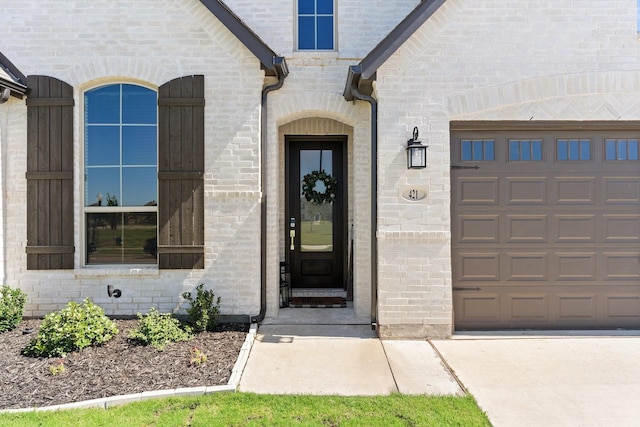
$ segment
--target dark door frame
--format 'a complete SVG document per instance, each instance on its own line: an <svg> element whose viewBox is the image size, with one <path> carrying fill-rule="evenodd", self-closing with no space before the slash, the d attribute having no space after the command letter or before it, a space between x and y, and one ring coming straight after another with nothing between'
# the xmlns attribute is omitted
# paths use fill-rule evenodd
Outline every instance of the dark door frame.
<svg viewBox="0 0 640 427"><path fill-rule="evenodd" d="M289 250L290 234L289 236L290 226L289 222L290 216L291 197L290 180L291 161L290 157L291 147L293 143L316 142L339 143L341 147L342 165L342 182L338 184L337 194L342 200L343 205L342 209L343 211L341 224L342 232L341 244L342 260L342 284L338 288L347 290L348 278L348 244L349 240L348 215L348 152L347 148L348 138L346 135L330 135L326 136L304 135L285 135L285 214L283 227L284 231L285 253L285 262L291 267L291 251ZM296 238L298 243L300 238L298 232ZM296 288L295 283L291 283L292 288Z"/></svg>

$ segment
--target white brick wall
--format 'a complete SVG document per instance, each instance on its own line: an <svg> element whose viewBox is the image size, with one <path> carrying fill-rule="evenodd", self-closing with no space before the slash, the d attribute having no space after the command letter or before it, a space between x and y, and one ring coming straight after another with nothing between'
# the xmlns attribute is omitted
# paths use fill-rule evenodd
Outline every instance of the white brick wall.
<svg viewBox="0 0 640 427"><path fill-rule="evenodd" d="M1 107L4 208L4 282L12 286L19 286L28 293L27 316L39 316L65 305L68 301L92 297L109 314L129 316L157 305L162 311L181 310L181 293L203 282L222 298L222 311L226 314L257 314L260 308L259 223L259 128L260 94L264 75L256 58L197 0L149 0L96 2L89 0L67 0L63 6L56 0L21 1L3 0L2 5L4 19L2 52L25 74L51 75L74 86L76 104L74 122L76 182L80 182L79 161L82 150L82 92L101 83L122 81L139 82L156 87L173 78L191 74L204 74L206 95L205 120L206 167L205 176L205 269L198 271L159 271L154 268L83 268L79 249L83 247L80 221L81 185L75 193L76 267L74 271L26 271L26 220L26 108L23 101L11 101ZM108 298L106 290L108 283L122 290L122 298Z"/></svg>
<svg viewBox="0 0 640 427"><path fill-rule="evenodd" d="M450 196L449 121L454 120L638 120L640 87L637 71L640 67L639 43L636 26L636 2L632 0L545 1L499 0L449 0L378 70L377 86L380 114L380 223L380 319L382 335L446 334L451 317ZM428 145L428 169L407 171L404 148L414 126L419 126L421 139ZM429 192L424 203L406 204L398 198L398 188L404 185L425 186Z"/></svg>

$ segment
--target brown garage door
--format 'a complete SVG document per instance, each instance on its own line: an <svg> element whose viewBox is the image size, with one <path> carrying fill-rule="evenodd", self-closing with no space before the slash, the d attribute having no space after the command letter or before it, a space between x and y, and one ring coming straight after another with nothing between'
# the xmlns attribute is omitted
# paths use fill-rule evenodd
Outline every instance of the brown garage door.
<svg viewBox="0 0 640 427"><path fill-rule="evenodd" d="M537 328L640 328L640 163L639 158L640 122L618 124L583 122L573 123L455 122L451 124L452 258L455 329Z"/></svg>

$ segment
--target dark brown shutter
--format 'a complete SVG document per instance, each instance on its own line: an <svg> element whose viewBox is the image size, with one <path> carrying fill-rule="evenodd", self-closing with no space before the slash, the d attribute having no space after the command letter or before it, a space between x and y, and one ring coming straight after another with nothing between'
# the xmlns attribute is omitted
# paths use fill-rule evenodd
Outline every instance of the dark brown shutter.
<svg viewBox="0 0 640 427"><path fill-rule="evenodd" d="M27 100L27 208L27 270L74 269L74 205L73 194L74 190L73 175L73 90L70 85L52 77L44 76L28 76L28 86L31 90Z"/></svg>
<svg viewBox="0 0 640 427"><path fill-rule="evenodd" d="M204 81L204 75L195 75L174 79L159 87L159 120L158 124L159 142L159 153L158 176L159 181L158 232L158 257L159 267L165 269L204 269Z"/></svg>

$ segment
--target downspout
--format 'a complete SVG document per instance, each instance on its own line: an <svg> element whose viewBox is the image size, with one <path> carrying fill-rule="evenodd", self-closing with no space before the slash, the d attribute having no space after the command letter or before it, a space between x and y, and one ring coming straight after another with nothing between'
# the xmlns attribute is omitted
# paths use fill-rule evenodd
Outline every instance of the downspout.
<svg viewBox="0 0 640 427"><path fill-rule="evenodd" d="M371 326L373 330L377 329L378 284L378 275L377 266L378 256L377 233L377 204L377 144L378 140L377 129L377 101L371 96L365 95L358 91L356 82L352 82L351 87L351 93L356 99L368 102L371 107L371 190L370 198L371 202L371 231L370 229L371 248Z"/></svg>
<svg viewBox="0 0 640 427"><path fill-rule="evenodd" d="M274 57L278 78L278 82L263 88L261 102L261 127L260 131L261 147L261 173L260 178L261 208L261 239L260 258L261 268L260 301L260 311L258 315L251 317L251 323L259 323L265 318L267 306L267 201L266 189L267 175L267 130L268 108L267 97L270 92L280 89L283 85L285 79L288 74L286 63L283 57Z"/></svg>
<svg viewBox="0 0 640 427"><path fill-rule="evenodd" d="M8 101L9 97L10 97L11 91L8 87L0 87L2 90L0 94L0 104L2 104Z"/></svg>

